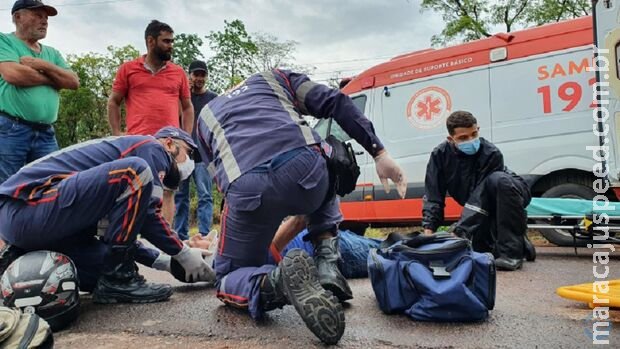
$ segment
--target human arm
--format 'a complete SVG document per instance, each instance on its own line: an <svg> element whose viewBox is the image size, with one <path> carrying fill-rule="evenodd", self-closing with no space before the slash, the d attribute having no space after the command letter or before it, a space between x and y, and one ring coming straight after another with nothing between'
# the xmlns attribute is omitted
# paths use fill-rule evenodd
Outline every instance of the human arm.
<svg viewBox="0 0 620 349"><path fill-rule="evenodd" d="M307 216L303 215L298 215L290 217L281 224L276 232L272 241L272 245L279 251L282 251L290 241L292 241L300 232L306 228L308 221Z"/></svg>
<svg viewBox="0 0 620 349"><path fill-rule="evenodd" d="M56 88L54 82L46 75L28 66L13 62L6 61L8 62L0 62L0 75L9 84L19 87L28 87L46 85Z"/></svg>
<svg viewBox="0 0 620 349"><path fill-rule="evenodd" d="M425 181L425 194L423 200L423 210L422 208L423 218L422 224L425 234L429 234L435 232L437 228L441 225L444 219L445 196L447 192L440 153L436 148L431 154L429 161L427 165Z"/></svg>
<svg viewBox="0 0 620 349"><path fill-rule="evenodd" d="M164 189L163 198L163 202L162 213L164 218L167 222L172 223L174 218L175 211L174 192L175 191Z"/></svg>
<svg viewBox="0 0 620 349"><path fill-rule="evenodd" d="M31 68L41 73L49 78L57 89L68 89L75 90L79 88L79 80L76 74L70 70L59 66L51 62L41 59L29 56L22 56L20 59L20 64Z"/></svg>
<svg viewBox="0 0 620 349"><path fill-rule="evenodd" d="M194 109L190 98L185 98L180 100L181 107L182 113L182 118L181 116L182 123L181 128L189 134L191 135L194 125Z"/></svg>
<svg viewBox="0 0 620 349"><path fill-rule="evenodd" d="M113 90L108 100L108 116L110 127L111 127L112 135L117 136L122 135L121 126L121 104L124 98L124 94Z"/></svg>

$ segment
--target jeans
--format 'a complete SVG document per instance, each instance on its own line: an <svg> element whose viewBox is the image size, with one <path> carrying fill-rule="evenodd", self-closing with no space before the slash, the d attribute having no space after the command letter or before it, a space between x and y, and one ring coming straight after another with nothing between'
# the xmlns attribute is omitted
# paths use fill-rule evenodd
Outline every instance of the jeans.
<svg viewBox="0 0 620 349"><path fill-rule="evenodd" d="M196 185L198 196L198 203L197 214L199 226L199 233L205 235L209 232L212 223L213 209L212 186L212 179L208 171L205 163L197 163L194 171L190 177L181 184L179 190L175 196L176 211L174 221L174 228L181 240L186 240L189 236L190 186L190 178L193 178Z"/></svg>
<svg viewBox="0 0 620 349"><path fill-rule="evenodd" d="M26 164L51 153L59 149L58 147L53 126L44 131L36 131L28 126L18 123L5 117L0 112L0 184L4 182Z"/></svg>

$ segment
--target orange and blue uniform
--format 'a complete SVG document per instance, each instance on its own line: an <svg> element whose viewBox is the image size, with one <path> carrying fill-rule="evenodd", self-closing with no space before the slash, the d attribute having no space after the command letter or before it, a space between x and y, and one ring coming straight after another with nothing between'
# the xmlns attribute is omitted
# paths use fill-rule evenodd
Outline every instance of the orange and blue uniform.
<svg viewBox="0 0 620 349"><path fill-rule="evenodd" d="M161 214L163 187L162 180L171 169L173 160L157 140L150 136L125 136L99 139L81 143L58 151L25 166L0 186L0 237L6 242L27 251L44 249L63 252L73 259L79 271L82 283L88 289L92 280L82 280L82 276L92 275L95 282L107 246L139 244L135 260L150 267L160 252L143 246L136 241L138 234L169 255L178 254L183 246ZM98 241L95 237L97 223L103 218L108 218L109 225L104 235Z"/></svg>

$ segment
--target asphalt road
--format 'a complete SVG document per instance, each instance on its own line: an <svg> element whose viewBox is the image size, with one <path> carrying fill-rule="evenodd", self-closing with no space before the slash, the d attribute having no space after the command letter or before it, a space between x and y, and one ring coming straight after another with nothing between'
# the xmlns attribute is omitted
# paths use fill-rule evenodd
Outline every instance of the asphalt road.
<svg viewBox="0 0 620 349"><path fill-rule="evenodd" d="M427 348L578 348L593 347L591 336L591 311L587 305L560 298L554 292L559 286L593 281L592 268L592 250L581 248L577 257L570 248L538 247L537 262L525 264L523 270L516 272L499 272L498 278L496 306L487 321L476 323L429 323L415 322L404 316L397 315L387 316L378 309L369 279L350 280L355 297L346 308L346 330L338 346L345 348L387 348L400 347ZM323 346L304 325L292 307L274 311L260 322L253 321L243 312L223 306L214 296L214 289L203 285L183 285L165 273L146 269L141 272L151 281L168 282L175 284L175 294L168 302L142 305L94 305L88 296L84 296L79 320L68 329L56 334L56 348L299 348ZM612 311L612 324L609 347L620 348L620 310ZM620 254L616 252L609 264L611 272L608 279L619 279Z"/></svg>

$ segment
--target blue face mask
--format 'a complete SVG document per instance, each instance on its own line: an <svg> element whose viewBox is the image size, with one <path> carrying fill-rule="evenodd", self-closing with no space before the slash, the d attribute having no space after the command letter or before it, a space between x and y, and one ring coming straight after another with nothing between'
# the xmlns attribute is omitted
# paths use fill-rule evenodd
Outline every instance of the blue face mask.
<svg viewBox="0 0 620 349"><path fill-rule="evenodd" d="M470 141L459 143L457 145L458 149L465 154L469 155L473 155L476 154L480 147L480 138L476 138Z"/></svg>

